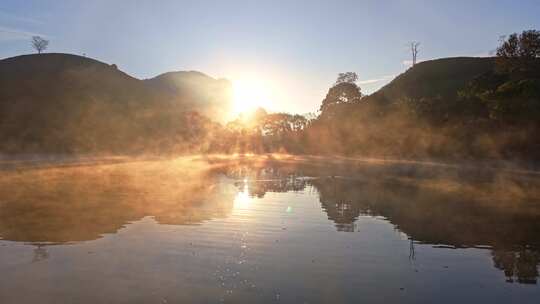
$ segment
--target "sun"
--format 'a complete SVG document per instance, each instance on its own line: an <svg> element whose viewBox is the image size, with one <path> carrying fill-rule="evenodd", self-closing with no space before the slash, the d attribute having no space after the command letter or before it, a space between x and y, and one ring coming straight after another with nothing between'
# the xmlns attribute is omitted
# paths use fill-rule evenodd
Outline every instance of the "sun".
<svg viewBox="0 0 540 304"><path fill-rule="evenodd" d="M268 87L261 81L254 79L243 79L239 80L233 81L233 112L235 115L244 114L248 114L260 107L267 109L271 104L271 92Z"/></svg>

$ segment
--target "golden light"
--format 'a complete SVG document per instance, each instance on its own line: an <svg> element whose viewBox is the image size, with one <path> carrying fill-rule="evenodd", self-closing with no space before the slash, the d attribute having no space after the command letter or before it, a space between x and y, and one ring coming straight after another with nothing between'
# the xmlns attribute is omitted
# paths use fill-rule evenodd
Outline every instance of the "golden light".
<svg viewBox="0 0 540 304"><path fill-rule="evenodd" d="M243 79L239 80L233 81L234 96L233 103L234 101L233 111L235 115L242 114L248 114L260 107L267 109L271 106L271 90L263 82L256 79Z"/></svg>
<svg viewBox="0 0 540 304"><path fill-rule="evenodd" d="M249 195L249 189L247 179L244 179L244 183L242 191L239 191L236 196L234 200L234 209L238 209L243 210L248 209L252 201L252 199Z"/></svg>

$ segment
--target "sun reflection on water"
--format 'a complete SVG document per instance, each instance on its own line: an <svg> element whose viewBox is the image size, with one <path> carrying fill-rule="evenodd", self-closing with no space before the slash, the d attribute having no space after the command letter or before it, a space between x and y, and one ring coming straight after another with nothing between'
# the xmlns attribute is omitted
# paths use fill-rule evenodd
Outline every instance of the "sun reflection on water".
<svg viewBox="0 0 540 304"><path fill-rule="evenodd" d="M252 198L249 195L249 188L248 181L249 180L245 179L243 181L243 185L242 190L238 192L234 200L234 209L240 210L244 209L248 209L252 202Z"/></svg>

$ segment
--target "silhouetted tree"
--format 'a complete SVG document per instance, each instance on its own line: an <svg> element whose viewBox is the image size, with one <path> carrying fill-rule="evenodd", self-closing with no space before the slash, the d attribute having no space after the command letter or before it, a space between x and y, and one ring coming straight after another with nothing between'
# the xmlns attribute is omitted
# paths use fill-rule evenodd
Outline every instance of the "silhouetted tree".
<svg viewBox="0 0 540 304"><path fill-rule="evenodd" d="M537 65L531 65L531 62L535 62L535 59L540 58L540 31L534 30L525 30L521 34L515 33L511 34L507 39L501 38L501 44L497 49L496 55L499 57L498 66L500 70L508 72L525 71L537 68Z"/></svg>
<svg viewBox="0 0 540 304"><path fill-rule="evenodd" d="M502 44L498 47L496 52L497 56L507 58L540 58L540 31L534 30L526 30L520 34L514 33L509 36L508 39L502 41Z"/></svg>
<svg viewBox="0 0 540 304"><path fill-rule="evenodd" d="M355 83L358 78L357 74L353 72L349 72L345 73L340 73L334 86L330 88L325 98L322 102L321 109L320 107L321 112L325 112L331 107L338 104L349 103L353 103L357 102L361 99L362 95L359 86Z"/></svg>
<svg viewBox="0 0 540 304"><path fill-rule="evenodd" d="M413 67L415 65L417 61L417 57L419 49L420 42L414 41L412 42L410 42L410 48L412 56L412 63Z"/></svg>
<svg viewBox="0 0 540 304"><path fill-rule="evenodd" d="M309 122L307 118L301 115L297 114L296 114L292 116L292 119L293 131L299 131L304 130L307 126Z"/></svg>
<svg viewBox="0 0 540 304"><path fill-rule="evenodd" d="M358 80L358 76L357 73L353 72L347 72L343 73L339 73L336 82L336 84L343 83L354 83Z"/></svg>
<svg viewBox="0 0 540 304"><path fill-rule="evenodd" d="M38 53L39 54L43 51L48 47L49 41L39 36L33 36L31 42L31 43L33 47Z"/></svg>

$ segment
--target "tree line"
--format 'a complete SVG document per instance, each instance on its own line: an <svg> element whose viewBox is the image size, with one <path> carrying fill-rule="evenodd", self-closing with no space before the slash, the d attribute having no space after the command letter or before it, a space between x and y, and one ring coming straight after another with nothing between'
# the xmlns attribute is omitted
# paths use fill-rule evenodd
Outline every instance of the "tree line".
<svg viewBox="0 0 540 304"><path fill-rule="evenodd" d="M435 84L428 79L423 83L412 82L407 86L392 88L396 93L390 97L384 94L385 90L369 95L364 95L357 83L358 75L353 72L340 73L321 103L319 115L309 119L296 115L283 113L269 114L261 109L248 119L240 118L224 127L225 134L221 149L227 152L261 152L284 151L292 153L362 155L368 156L463 158L505 158L536 159L540 150L540 124L540 31L529 30L518 34L513 34L500 41L494 60L486 58L493 67L482 71L463 85L448 89L456 80L449 77ZM432 66L425 63L413 66L403 77L414 78ZM433 65L433 69L454 69L456 79L470 67L466 65L455 67L450 59L448 66ZM418 43L410 45L416 57Z"/></svg>

